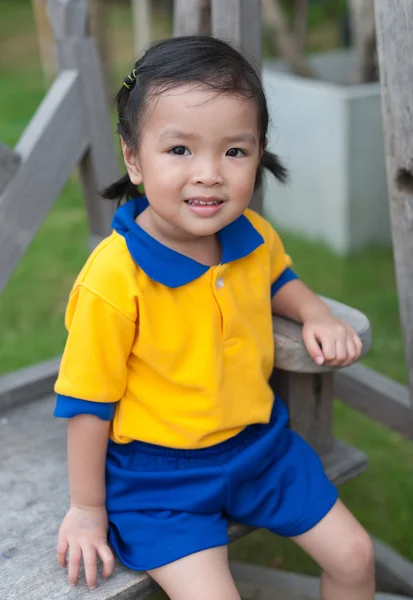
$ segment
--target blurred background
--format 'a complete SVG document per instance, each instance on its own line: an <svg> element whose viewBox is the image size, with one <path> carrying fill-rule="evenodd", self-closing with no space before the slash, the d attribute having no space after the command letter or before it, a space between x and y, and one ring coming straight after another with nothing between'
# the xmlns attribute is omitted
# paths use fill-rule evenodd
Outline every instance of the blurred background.
<svg viewBox="0 0 413 600"><path fill-rule="evenodd" d="M341 0L278 1L263 0L263 77L272 114L271 147L282 156L291 172L291 183L285 188L266 186L265 211L280 231L299 275L317 292L360 309L372 320L373 346L363 363L403 384L407 383L390 241L380 111L380 96L375 49L373 3ZM0 298L0 373L5 373L60 354L65 343L64 312L70 288L88 253L88 229L77 173L73 174ZM336 436L367 453L370 466L365 475L341 487L342 498L371 533L413 561L413 529L411 525L411 499L413 495L413 446L407 440L336 401ZM41 2L26 0L0 0L0 140L13 148L57 73L50 27ZM131 0L90 1L92 34L97 35L110 102L145 42L172 35L172 0L153 0L152 16L139 40ZM260 530L231 546L232 559L316 574L316 566L293 545ZM337 96L346 108L345 118L334 103ZM208 8L205 12L205 32L208 33Z"/></svg>

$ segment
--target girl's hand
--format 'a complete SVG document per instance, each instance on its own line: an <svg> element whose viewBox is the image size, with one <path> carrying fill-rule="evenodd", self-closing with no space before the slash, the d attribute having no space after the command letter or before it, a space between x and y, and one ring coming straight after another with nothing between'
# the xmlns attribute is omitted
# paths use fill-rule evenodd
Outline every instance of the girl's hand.
<svg viewBox="0 0 413 600"><path fill-rule="evenodd" d="M57 560L64 569L68 565L68 583L74 587L78 582L81 559L83 558L87 586L91 589L95 588L97 584L97 553L103 562L102 577L108 577L112 574L114 567L114 556L107 543L107 537L108 521L105 507L80 507L72 506L67 513L61 525L59 532L57 550ZM69 557L67 562L67 552Z"/></svg>
<svg viewBox="0 0 413 600"><path fill-rule="evenodd" d="M359 358L362 350L362 343L359 337L351 326L331 315L324 314L318 317L310 317L303 325L302 335L304 343L309 353L315 362L320 365L324 364L330 366L346 366L351 364Z"/></svg>

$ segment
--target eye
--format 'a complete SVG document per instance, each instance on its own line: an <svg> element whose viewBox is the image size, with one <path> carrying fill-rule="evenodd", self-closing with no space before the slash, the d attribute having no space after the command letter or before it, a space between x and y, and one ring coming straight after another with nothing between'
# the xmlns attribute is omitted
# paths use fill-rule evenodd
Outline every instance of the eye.
<svg viewBox="0 0 413 600"><path fill-rule="evenodd" d="M181 156L188 154L189 154L189 150L186 147L182 146L175 146L169 150L169 153L176 155Z"/></svg>
<svg viewBox="0 0 413 600"><path fill-rule="evenodd" d="M238 158L239 157L246 156L246 152L243 150L239 148L232 148L227 151L226 155L232 157Z"/></svg>

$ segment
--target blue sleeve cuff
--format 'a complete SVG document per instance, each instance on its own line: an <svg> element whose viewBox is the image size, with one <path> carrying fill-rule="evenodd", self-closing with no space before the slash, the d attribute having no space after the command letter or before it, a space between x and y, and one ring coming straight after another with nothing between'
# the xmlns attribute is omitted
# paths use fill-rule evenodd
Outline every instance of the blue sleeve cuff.
<svg viewBox="0 0 413 600"><path fill-rule="evenodd" d="M75 398L58 394L56 400L56 405L54 411L53 416L59 418L71 418L81 414L87 414L94 415L105 421L110 421L113 419L115 411L115 402L107 403L89 401Z"/></svg>
<svg viewBox="0 0 413 600"><path fill-rule="evenodd" d="M287 283L294 280L299 279L295 272L290 268L286 268L280 276L275 280L271 286L271 298Z"/></svg>

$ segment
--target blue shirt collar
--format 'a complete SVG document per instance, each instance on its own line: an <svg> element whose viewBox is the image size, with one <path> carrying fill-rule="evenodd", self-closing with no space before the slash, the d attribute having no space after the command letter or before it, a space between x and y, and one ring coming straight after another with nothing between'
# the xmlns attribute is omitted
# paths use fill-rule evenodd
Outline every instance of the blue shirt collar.
<svg viewBox="0 0 413 600"><path fill-rule="evenodd" d="M129 200L116 211L112 223L112 227L125 238L128 249L132 257L137 264L151 279L171 288L180 287L202 276L210 267L202 264L164 245L151 236L136 223L135 218L149 205L145 196ZM245 216L241 215L237 219L220 230L218 234L222 250L222 264L231 262L247 256L264 243L264 239Z"/></svg>

